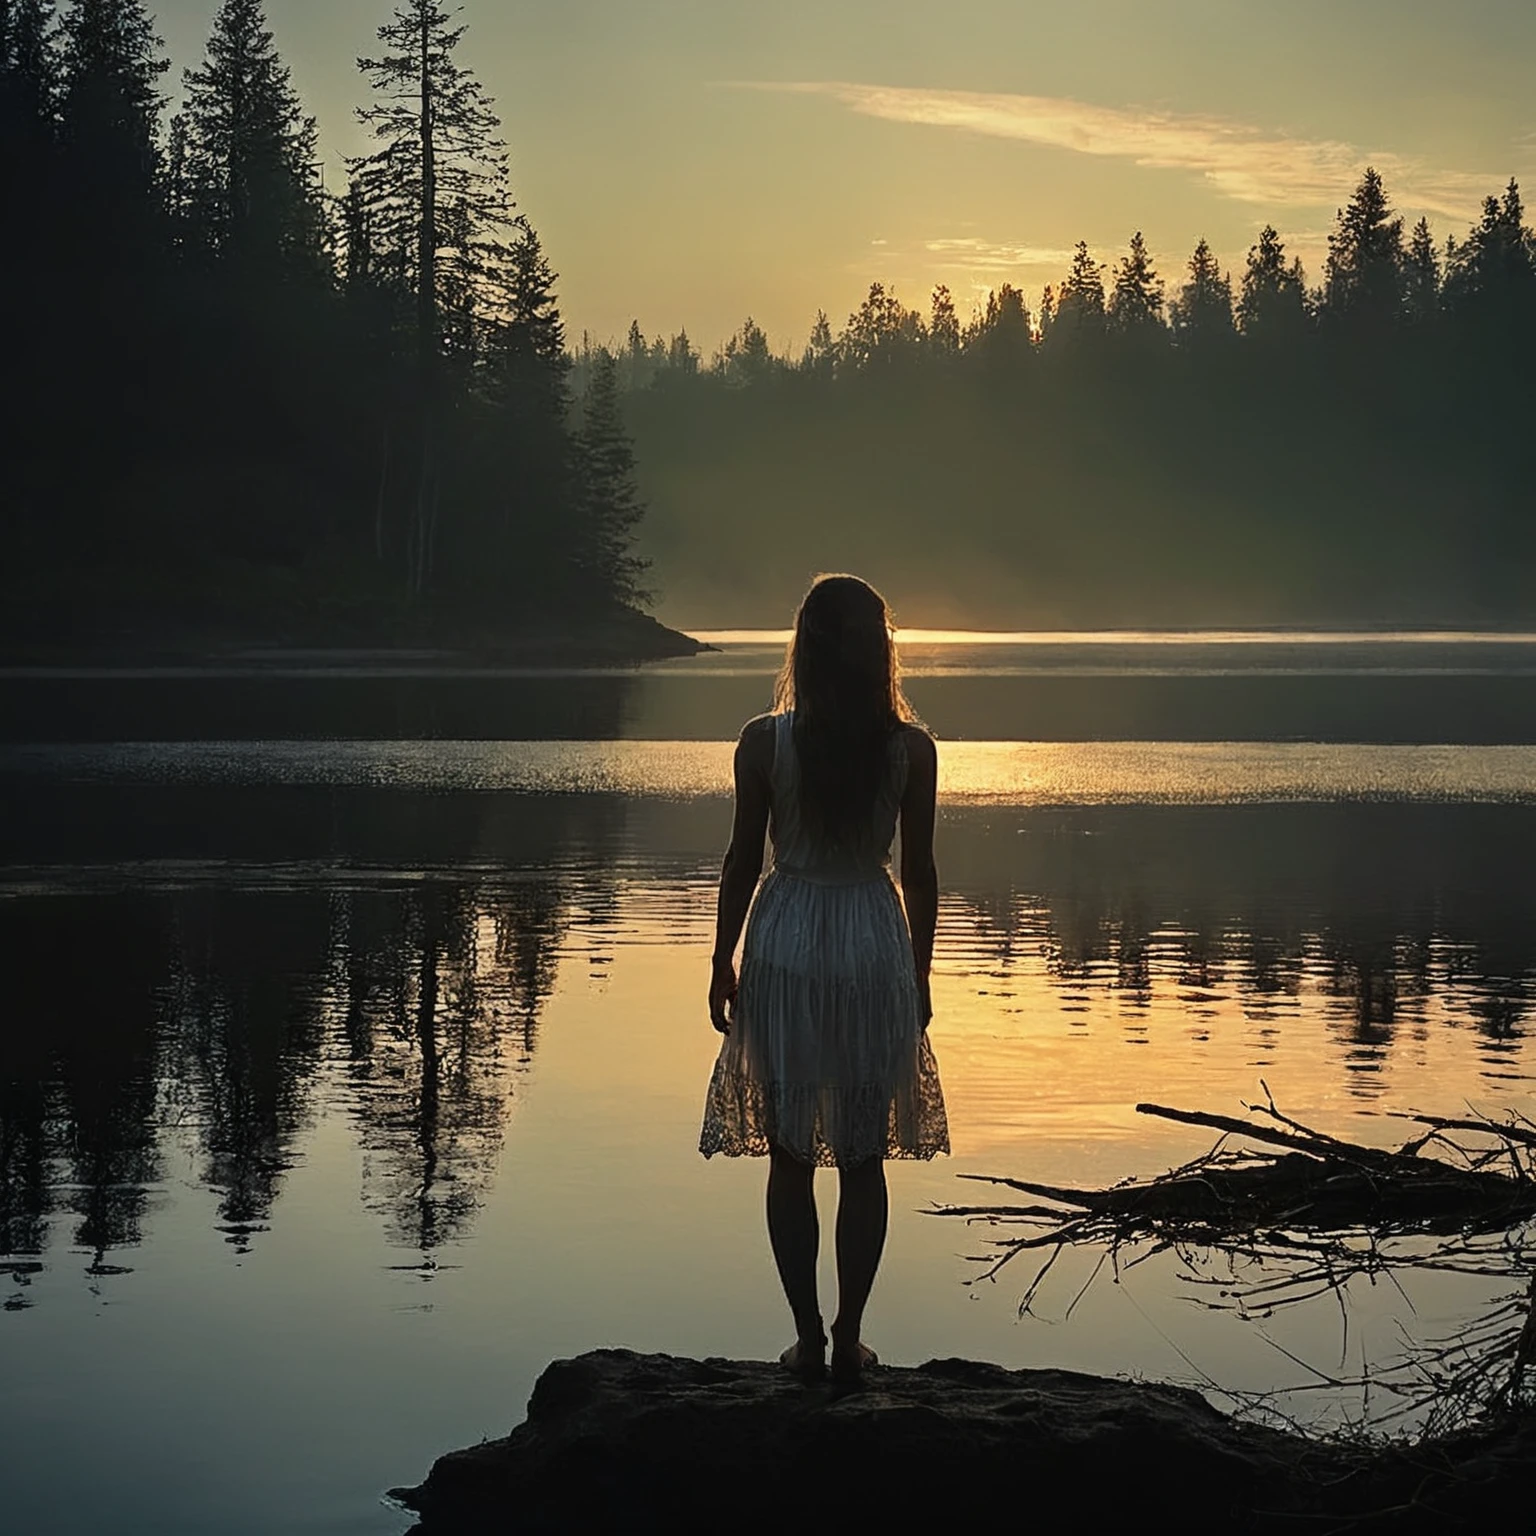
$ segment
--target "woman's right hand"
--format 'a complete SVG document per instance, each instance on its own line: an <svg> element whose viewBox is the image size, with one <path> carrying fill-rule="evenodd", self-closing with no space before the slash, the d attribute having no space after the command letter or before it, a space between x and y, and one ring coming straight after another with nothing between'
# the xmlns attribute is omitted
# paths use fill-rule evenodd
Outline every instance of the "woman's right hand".
<svg viewBox="0 0 1536 1536"><path fill-rule="evenodd" d="M733 1008L736 999L738 986L734 963L728 960L723 962L713 962L711 982L709 992L709 1008L711 1021L715 1029L723 1035L728 1035L730 1030L729 1010Z"/></svg>

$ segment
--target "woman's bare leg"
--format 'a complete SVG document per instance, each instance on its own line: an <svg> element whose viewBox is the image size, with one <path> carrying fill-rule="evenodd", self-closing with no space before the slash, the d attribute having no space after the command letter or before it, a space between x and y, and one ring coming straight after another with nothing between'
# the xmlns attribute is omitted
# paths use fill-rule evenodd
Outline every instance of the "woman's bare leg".
<svg viewBox="0 0 1536 1536"><path fill-rule="evenodd" d="M836 1249L839 1296L838 1313L832 1327L832 1354L834 1374L855 1375L866 1361L860 1338L863 1314L882 1255L888 1220L888 1196L882 1157L875 1157L857 1166L840 1170L840 1193L836 1227Z"/></svg>
<svg viewBox="0 0 1536 1536"><path fill-rule="evenodd" d="M819 1225L813 1190L814 1168L776 1147L771 1151L767 1195L767 1218L770 1241L781 1282L795 1321L797 1339L794 1359L785 1362L805 1374L814 1373L824 1361L826 1344L817 1295L816 1273L819 1242Z"/></svg>

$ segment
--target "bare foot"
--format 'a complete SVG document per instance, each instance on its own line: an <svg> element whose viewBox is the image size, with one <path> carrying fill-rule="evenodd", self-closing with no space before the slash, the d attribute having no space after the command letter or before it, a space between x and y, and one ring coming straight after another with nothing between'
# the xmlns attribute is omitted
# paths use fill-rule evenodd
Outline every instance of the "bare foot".
<svg viewBox="0 0 1536 1536"><path fill-rule="evenodd" d="M864 1369L878 1365L879 1361L875 1352L861 1342L855 1342L851 1347L834 1342L831 1361L831 1376L834 1381L845 1384L861 1381Z"/></svg>
<svg viewBox="0 0 1536 1536"><path fill-rule="evenodd" d="M780 1364L803 1383L812 1383L824 1378L827 1370L825 1357L826 1341L822 1338L815 1340L799 1339L780 1355Z"/></svg>

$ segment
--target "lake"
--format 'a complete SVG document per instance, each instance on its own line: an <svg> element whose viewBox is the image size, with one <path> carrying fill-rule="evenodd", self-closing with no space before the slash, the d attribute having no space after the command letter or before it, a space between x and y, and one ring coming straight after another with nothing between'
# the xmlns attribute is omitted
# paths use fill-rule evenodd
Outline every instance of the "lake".
<svg viewBox="0 0 1536 1536"><path fill-rule="evenodd" d="M214 669L0 673L0 944L9 988L0 1037L0 1463L6 1522L29 1532L401 1532L410 1524L382 1490L418 1479L438 1453L510 1429L548 1359L610 1344L696 1355L773 1356L790 1338L761 1223L761 1164L702 1161L693 1149L716 1038L704 1012L716 869L729 824L730 738L768 699L780 640L741 632L696 659L600 676L258 659ZM889 1362L953 1355L1186 1381L1223 1401L1337 1369L1345 1342L1333 1302L1258 1324L1198 1308L1171 1257L1083 1287L1095 1256L1066 1255L1023 1319L1026 1267L971 1285L991 1234L930 1212L976 1195L963 1172L1082 1184L1156 1172L1210 1147L1209 1134L1137 1116L1138 1100L1232 1113L1271 1090L1286 1111L1317 1127L1382 1145L1407 1139L1398 1113L1536 1112L1530 1037L1536 990L1536 640L1519 635L914 636L908 655L912 697L943 738L934 1040L948 1099L954 1157L891 1169L893 1229L867 1332ZM1349 1366L1466 1321L1502 1286L1428 1274L1353 1298ZM1336 1423L1361 1404L1322 1397L1296 1410Z"/></svg>

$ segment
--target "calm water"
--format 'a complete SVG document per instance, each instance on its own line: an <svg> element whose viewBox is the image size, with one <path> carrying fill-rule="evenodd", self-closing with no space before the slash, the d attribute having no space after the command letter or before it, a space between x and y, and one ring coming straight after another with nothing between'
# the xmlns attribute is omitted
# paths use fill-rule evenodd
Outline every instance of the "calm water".
<svg viewBox="0 0 1536 1536"><path fill-rule="evenodd" d="M760 1220L760 1165L701 1162L692 1147L715 1040L702 1010L732 732L765 696L773 642L736 635L716 654L634 676L571 679L508 677L496 706L508 738L314 740L323 718L313 677L77 679L51 746L15 723L55 707L25 678L0 759L0 952L9 986L0 1033L0 1469L7 1521L27 1532L401 1532L380 1490L418 1477L438 1452L510 1428L547 1359L608 1343L694 1354L770 1355L787 1337ZM1393 1111L1536 1110L1530 1033L1536 996L1536 749L1527 742L1536 645L1516 639L1224 637L915 646L913 693L946 742L939 856L944 883L932 1030L948 1093L955 1157L893 1170L892 1240L869 1335L890 1361L952 1354L1172 1378L1239 1392L1303 1377L1274 1344L1330 1370L1341 1357L1337 1309L1296 1314L1259 1328L1192 1307L1174 1265L1147 1264L1067 1310L1094 1257L1063 1259L1029 1321L1015 1317L1027 1272L968 1288L988 1234L925 1214L931 1203L972 1197L961 1171L1079 1182L1155 1171L1207 1147L1208 1137L1135 1116L1139 1098L1231 1112L1267 1082L1291 1114L1362 1140L1402 1140ZM1357 1300L1349 1349L1375 1359L1476 1313L1487 1292L1444 1275ZM419 722L436 684L353 667L323 685L374 725ZM1041 681L1109 727L1033 743ZM222 692L219 740L175 740L209 694ZM1244 730L1270 701L1316 731ZM1169 698L1204 730L1181 743L1156 706Z"/></svg>

